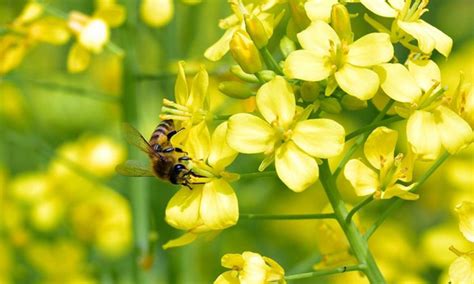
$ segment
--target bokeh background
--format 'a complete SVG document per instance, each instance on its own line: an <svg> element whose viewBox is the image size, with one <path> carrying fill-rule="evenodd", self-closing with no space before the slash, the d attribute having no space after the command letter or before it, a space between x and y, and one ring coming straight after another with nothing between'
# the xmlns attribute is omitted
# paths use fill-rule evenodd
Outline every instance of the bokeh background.
<svg viewBox="0 0 474 284"><path fill-rule="evenodd" d="M237 225L226 230L211 240L196 242L186 247L164 250L160 247L165 243L183 233L164 223L164 208L178 188L153 178L128 178L115 175L114 167L128 156L126 145L120 133L120 124L124 121L131 123L147 137L158 123L162 98L172 99L178 60L186 60L187 73L194 74L201 63L205 64L211 76L210 87L212 109L219 114L229 114L235 111L232 100L219 93L217 84L230 77L228 70L233 63L228 54L223 61L212 63L204 59L203 52L222 35L217 25L219 20L230 14L228 3L220 0L186 1L175 0L173 19L165 26L158 28L149 27L135 14L128 14L135 22L132 39L128 24L113 30L112 39L115 44L132 53L123 59L110 52L95 55L88 70L79 74L68 74L66 67L67 54L71 44L58 47L41 43L29 52L19 67L0 78L0 283L210 283L224 270L220 265L221 255L232 252L254 251L277 260L289 274L308 271L315 267L336 265L347 258L347 245L336 224L319 221L278 221L240 220ZM406 204L377 231L369 243L386 278L393 283L447 283L447 268L456 256L447 249L452 245L461 250L467 250L469 245L459 232L454 207L460 200L474 200L474 151L472 147L449 159L422 188L420 200ZM455 45L448 61L440 56L435 57L442 70L444 83L453 91L459 79L459 71L463 69L467 81L474 82L474 42L472 20L474 5L472 0L432 0L429 5L430 11L423 18L452 37ZM325 210L327 201L319 184L298 195L286 189L276 178L267 177L255 179L243 179L233 184L239 200L241 213L316 213ZM5 26L19 14L26 1L0 0L0 26ZM47 1L47 3L65 12L76 10L91 14L95 7L92 0ZM374 114L374 108L337 118L350 130L368 122ZM309 279L301 283L365 283L359 274L355 272L317 279ZM229 170L239 173L256 171L261 157L241 155ZM386 203L375 201L360 214L360 228L368 228ZM345 200L353 205L359 201L342 176L339 181ZM356 33L370 30L360 17L354 21ZM416 172L421 173L430 165L421 163ZM129 5L138 5L138 1L130 1ZM146 155L141 155L141 160L146 163ZM350 8L351 12L364 12L356 9ZM394 125L400 130L404 125Z"/></svg>

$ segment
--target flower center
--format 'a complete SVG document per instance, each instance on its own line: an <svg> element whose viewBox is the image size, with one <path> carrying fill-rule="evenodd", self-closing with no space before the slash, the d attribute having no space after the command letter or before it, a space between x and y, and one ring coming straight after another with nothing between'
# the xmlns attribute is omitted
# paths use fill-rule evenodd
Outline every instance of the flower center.
<svg viewBox="0 0 474 284"><path fill-rule="evenodd" d="M347 60L347 56L349 51L349 48L347 43L343 41L340 45L338 45L332 41L330 41L330 61L332 65L333 72L343 67L345 64Z"/></svg>

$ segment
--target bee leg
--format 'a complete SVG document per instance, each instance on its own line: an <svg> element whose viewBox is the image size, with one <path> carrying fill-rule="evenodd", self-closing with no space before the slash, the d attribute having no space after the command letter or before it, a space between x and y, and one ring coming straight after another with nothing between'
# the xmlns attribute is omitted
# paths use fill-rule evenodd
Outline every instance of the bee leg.
<svg viewBox="0 0 474 284"><path fill-rule="evenodd" d="M166 153L170 153L176 150L174 149L176 148L170 147L164 149L160 152Z"/></svg>
<svg viewBox="0 0 474 284"><path fill-rule="evenodd" d="M179 153L185 153L183 154L187 155L189 154L180 148L175 148L175 151Z"/></svg>
<svg viewBox="0 0 474 284"><path fill-rule="evenodd" d="M187 156L183 156L183 157L178 158L178 161L187 161L191 160L191 158Z"/></svg>
<svg viewBox="0 0 474 284"><path fill-rule="evenodd" d="M178 132L175 130L170 131L167 135L167 138L170 139Z"/></svg>

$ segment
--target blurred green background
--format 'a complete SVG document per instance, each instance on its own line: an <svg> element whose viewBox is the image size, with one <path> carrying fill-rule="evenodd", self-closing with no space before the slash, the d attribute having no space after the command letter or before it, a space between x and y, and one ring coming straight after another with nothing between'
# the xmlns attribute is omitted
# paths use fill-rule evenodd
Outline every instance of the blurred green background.
<svg viewBox="0 0 474 284"><path fill-rule="evenodd" d="M127 157L127 149L119 130L122 121L130 122L147 137L158 123L162 98L174 99L174 84L178 60L186 60L188 74L193 74L201 63L205 64L211 77L212 108L225 115L229 100L217 91L217 83L229 77L228 68L233 62L228 54L223 61L212 63L204 59L203 52L224 33L217 27L218 21L231 13L226 1L205 0L194 5L175 0L173 20L162 28L152 28L143 23L130 7L139 3L131 0L127 7L129 22L112 30L112 41L129 53L122 59L110 52L95 55L88 70L79 74L68 74L66 68L67 56L71 43L61 46L41 44L30 50L19 67L0 78L0 283L210 283L224 270L220 265L220 258L226 253L239 253L248 250L273 258L285 268L287 274L310 271L314 264L335 264L347 248L336 226L318 221L270 221L240 220L237 225L224 231L212 240L196 242L188 246L164 251L160 246L183 233L164 223L164 208L178 188L153 178L128 178L115 175L113 167ZM474 174L472 146L447 162L423 187L420 200L406 205L387 221L373 237L370 244L386 278L393 283L447 283L447 268L456 256L447 249L451 244L461 249L467 246L458 229L453 209L460 200L473 198ZM434 56L442 69L444 82L451 90L456 87L461 69L465 72L467 81L474 82L474 44L472 18L474 7L472 0L441 1L436 0L429 3L430 11L423 18L453 38L454 47L448 61L440 56ZM241 213L318 213L328 205L319 184L299 195L289 191L274 177L254 179L243 179L233 184L238 197ZM0 0L0 26L5 26L20 13L26 1ZM75 9L90 15L94 9L93 1L70 0L46 2L65 13ZM364 283L357 272L317 279L301 280L297 283ZM241 155L228 171L240 173L256 171L261 157ZM361 215L361 228L367 228L384 206L384 202L374 202ZM356 113L358 121L342 118L349 130L366 123L373 115L373 108ZM359 200L342 177L340 182L346 202L354 204ZM353 21L357 32L370 30L360 17ZM419 173L430 165L420 164ZM364 12L360 9L350 7L351 12ZM141 160L147 162L146 155L141 155Z"/></svg>

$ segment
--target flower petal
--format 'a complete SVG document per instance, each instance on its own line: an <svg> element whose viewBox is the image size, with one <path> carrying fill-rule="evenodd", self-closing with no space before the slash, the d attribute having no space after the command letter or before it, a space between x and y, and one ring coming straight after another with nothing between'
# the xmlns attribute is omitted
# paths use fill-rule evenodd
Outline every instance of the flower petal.
<svg viewBox="0 0 474 284"><path fill-rule="evenodd" d="M330 25L323 21L318 20L314 22L307 28L301 32L297 34L298 40L303 48L303 49L311 51L317 55L321 57L328 56L330 52L331 44L333 44L337 46L340 45L340 40L338 36L335 32Z"/></svg>
<svg viewBox="0 0 474 284"><path fill-rule="evenodd" d="M223 179L213 179L211 182L204 184L203 189L200 210L200 214L204 224L208 228L214 230L219 230L224 229L236 224L239 214L237 197L231 186Z"/></svg>
<svg viewBox="0 0 474 284"><path fill-rule="evenodd" d="M223 36L215 43L205 51L204 56L208 59L212 61L217 61L221 59L229 50L230 49L229 44L234 34L238 29L238 27L235 27L227 29Z"/></svg>
<svg viewBox="0 0 474 284"><path fill-rule="evenodd" d="M67 66L68 72L72 73L76 73L84 71L89 66L90 62L91 55L89 51L81 45L78 43L74 43L76 44L73 44L69 52L67 60Z"/></svg>
<svg viewBox="0 0 474 284"><path fill-rule="evenodd" d="M244 266L242 270L239 275L241 283L263 283L267 282L266 276L268 268L263 259L261 255L251 252L247 251L242 254L244 261Z"/></svg>
<svg viewBox="0 0 474 284"><path fill-rule="evenodd" d="M471 128L467 122L465 121L458 115L447 107L441 105L433 111L434 119L437 125L438 132L441 139L442 144L450 154L454 154L458 151L466 146L472 141L473 137L473 133Z"/></svg>
<svg viewBox="0 0 474 284"><path fill-rule="evenodd" d="M199 225L199 212L201 200L202 192L202 186L195 186L192 191L189 188L183 187L170 199L166 208L166 214L165 218L166 222L175 228L185 230L189 230Z"/></svg>
<svg viewBox="0 0 474 284"><path fill-rule="evenodd" d="M358 159L351 159L346 165L344 169L344 174L345 178L349 181L354 188L357 195L360 196L365 196L373 193L377 191L379 187L379 182L377 173L375 172Z"/></svg>
<svg viewBox="0 0 474 284"><path fill-rule="evenodd" d="M349 50L347 58L348 62L354 65L364 67L371 66L387 62L393 58L394 50L390 40L390 36L385 33L371 33L360 38L349 46Z"/></svg>
<svg viewBox="0 0 474 284"><path fill-rule="evenodd" d="M231 271L227 271L219 275L215 281L214 280L214 284L239 284L241 283L238 277L238 273L235 272L237 271L232 270Z"/></svg>
<svg viewBox="0 0 474 284"><path fill-rule="evenodd" d="M438 132L435 122L434 116L430 113L425 111L416 111L408 118L407 125L407 139L410 144L413 151L420 159L427 160L432 160L436 159L439 153L441 147L441 143Z"/></svg>
<svg viewBox="0 0 474 284"><path fill-rule="evenodd" d="M184 69L184 61L179 61L178 66L178 72L174 90L175 92L175 98L177 103L184 106L186 103L188 99L189 94L188 92L188 88L186 79L186 75Z"/></svg>
<svg viewBox="0 0 474 284"><path fill-rule="evenodd" d="M277 149L275 159L275 163L276 171L279 177L286 186L295 192L299 192L303 191L316 182L319 176L319 169L315 159L305 153L301 150L291 141L289 141Z"/></svg>
<svg viewBox="0 0 474 284"><path fill-rule="evenodd" d="M338 1L336 0L310 0L304 4L305 10L308 17L312 22L319 20L321 20L325 22L330 22L331 20L331 15L332 7L333 5L338 3Z"/></svg>
<svg viewBox="0 0 474 284"><path fill-rule="evenodd" d="M386 127L378 127L369 135L364 145L364 153L367 159L372 166L379 170L391 166L394 158L394 152L398 136L398 132Z"/></svg>
<svg viewBox="0 0 474 284"><path fill-rule="evenodd" d="M227 144L226 138L228 122L223 122L215 129L212 135L211 144L211 148L208 160L209 165L218 171L222 171L227 166L231 164L237 156L238 153Z"/></svg>
<svg viewBox="0 0 474 284"><path fill-rule="evenodd" d="M381 195L381 199L389 199L395 196L405 200L417 200L419 197L419 195L414 193L410 192L411 188L413 188L415 184L411 184L410 186L406 186L399 184L394 184L394 185L387 188Z"/></svg>
<svg viewBox="0 0 474 284"><path fill-rule="evenodd" d="M467 240L474 243L474 202L464 201L463 202L457 205L455 209L458 215L459 219L459 228L462 233Z"/></svg>
<svg viewBox="0 0 474 284"><path fill-rule="evenodd" d="M311 119L303 121L297 123L293 131L292 139L298 147L313 157L324 158L328 158L336 156L340 154L344 148L345 132L344 128L338 123L330 119Z"/></svg>
<svg viewBox="0 0 474 284"><path fill-rule="evenodd" d="M264 120L253 115L244 113L240 113L229 118L228 123L227 137L226 137L228 145L239 152L248 154L265 152L273 150L275 139L275 134L273 128Z"/></svg>
<svg viewBox="0 0 474 284"><path fill-rule="evenodd" d="M345 64L342 69L338 70L335 74L336 81L341 88L343 90L350 95L354 96L361 100L367 100L373 97L376 93L379 87L379 79L377 75L374 71L364 68L356 67L349 64ZM364 81L364 84L359 83Z"/></svg>
<svg viewBox="0 0 474 284"><path fill-rule="evenodd" d="M257 92L256 99L257 106L260 112L268 123L278 122L278 126L283 127L285 130L291 124L295 114L296 104L294 95L290 84L281 76L276 76L276 77L262 86Z"/></svg>
<svg viewBox="0 0 474 284"><path fill-rule="evenodd" d="M194 126L189 130L189 134L187 137L184 148L188 153L191 158L198 160L205 160L208 158L210 151L210 134L205 121L201 121L198 125Z"/></svg>
<svg viewBox="0 0 474 284"><path fill-rule="evenodd" d="M387 63L375 67L374 69L379 76L381 83L381 87L384 92L390 97L396 101L401 102L413 102L421 96L421 91L415 79L405 67L401 64L391 64Z"/></svg>
<svg viewBox="0 0 474 284"><path fill-rule="evenodd" d="M474 283L474 260L472 256L468 255L463 255L459 257L450 265L449 270L450 282L454 284L455 283Z"/></svg>
<svg viewBox="0 0 474 284"><path fill-rule="evenodd" d="M175 239L169 241L163 245L163 249L165 249L183 246L188 244L192 242L196 239L198 235L193 233L185 233L185 234Z"/></svg>
<svg viewBox="0 0 474 284"><path fill-rule="evenodd" d="M298 50L289 54L285 62L284 67L284 74L290 78L294 78L306 81L319 81L327 78L331 74L332 70L329 62L327 58L318 55L310 51L304 50Z"/></svg>
<svg viewBox="0 0 474 284"><path fill-rule="evenodd" d="M230 254L225 254L221 259L221 265L226 268L233 269L231 268L237 267L242 268L244 264L244 260L241 254L232 254L228 253Z"/></svg>
<svg viewBox="0 0 474 284"><path fill-rule="evenodd" d="M452 46L452 39L448 36L436 28L422 20L416 20L418 21L410 22L398 21L398 24L402 30L413 36L414 38L418 40L418 44L422 52L429 54L436 48L438 51L446 57L450 54Z"/></svg>
<svg viewBox="0 0 474 284"><path fill-rule="evenodd" d="M192 111L196 111L203 108L204 102L207 97L208 81L208 74L205 68L201 65L200 71L194 76L189 97L186 104Z"/></svg>
<svg viewBox="0 0 474 284"><path fill-rule="evenodd" d="M393 18L397 16L398 12L389 5L388 4L385 0L361 0L360 2L368 9L372 12L380 16L389 18Z"/></svg>
<svg viewBox="0 0 474 284"><path fill-rule="evenodd" d="M426 91L432 87L435 82L441 82L441 73L439 68L435 62L431 60L424 60L420 59L416 60L417 59L410 58L408 61L408 69L410 73L415 79L418 85L422 90Z"/></svg>

